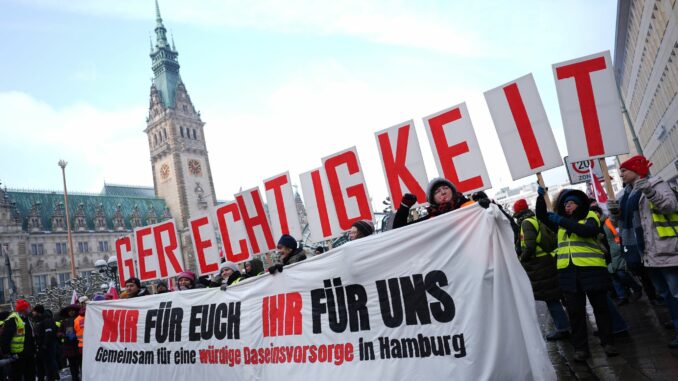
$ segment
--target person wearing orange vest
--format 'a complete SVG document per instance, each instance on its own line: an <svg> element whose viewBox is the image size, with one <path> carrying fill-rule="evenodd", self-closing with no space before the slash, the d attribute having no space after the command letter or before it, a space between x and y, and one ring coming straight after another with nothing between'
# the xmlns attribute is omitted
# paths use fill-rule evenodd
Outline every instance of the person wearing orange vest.
<svg viewBox="0 0 678 381"><path fill-rule="evenodd" d="M0 350L3 355L16 356L16 360L9 365L9 380L35 380L35 340L32 322L30 321L29 316L31 308L29 303L22 299L18 299L15 304L15 312L12 312L4 322L2 333L0 336Z"/></svg>
<svg viewBox="0 0 678 381"><path fill-rule="evenodd" d="M84 330L85 320L86 306L82 306L80 309L79 314L74 321L74 328L78 342L78 352L82 355L83 350L84 338Z"/></svg>
<svg viewBox="0 0 678 381"><path fill-rule="evenodd" d="M629 303L628 292L629 289L633 290L632 300L638 300L642 295L642 287L627 271L627 266L622 251L618 232L611 220L604 215L602 209L598 206L592 206L591 211L595 212L599 217L602 223L603 235L609 249L611 260L608 266L608 270L611 274L614 288L619 300L616 305L622 306Z"/></svg>
<svg viewBox="0 0 678 381"><path fill-rule="evenodd" d="M429 182L427 189L427 200L429 203L427 210L427 215L416 220L408 222L410 209L417 201L416 195L408 193L404 195L394 218L393 230L407 225L425 220L454 210L474 204L475 202L464 197L450 181L444 178L435 178ZM488 208L491 200L484 198L477 201L480 206L484 208Z"/></svg>

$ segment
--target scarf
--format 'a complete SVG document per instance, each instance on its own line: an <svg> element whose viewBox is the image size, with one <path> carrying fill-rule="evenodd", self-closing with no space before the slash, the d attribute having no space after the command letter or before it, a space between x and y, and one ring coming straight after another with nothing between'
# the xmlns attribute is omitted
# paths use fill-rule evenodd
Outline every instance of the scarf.
<svg viewBox="0 0 678 381"><path fill-rule="evenodd" d="M621 213L620 224L622 232L622 241L625 246L637 246L641 254L644 250L645 246L642 226L640 225L639 204L640 198L642 194L640 191L633 191L632 186L627 186L622 197L620 204Z"/></svg>

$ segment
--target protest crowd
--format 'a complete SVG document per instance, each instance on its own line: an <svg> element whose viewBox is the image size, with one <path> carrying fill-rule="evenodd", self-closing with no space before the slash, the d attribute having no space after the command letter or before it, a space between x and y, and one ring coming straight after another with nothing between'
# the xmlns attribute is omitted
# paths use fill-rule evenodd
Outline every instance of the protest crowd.
<svg viewBox="0 0 678 381"><path fill-rule="evenodd" d="M570 340L575 352L574 361L584 361L590 356L587 324L586 300L591 304L595 318L598 338L607 357L621 354L614 344L615 336L630 332L618 309L646 295L652 304L667 306L671 320L664 323L667 329L678 329L678 202L675 191L660 178L649 176L650 163L642 156L634 156L621 164L621 176L625 186L615 201L610 200L603 208L578 189L565 189L558 195L552 210L548 210L545 198L547 190L540 186L535 210L531 210L524 198L514 202L512 214L499 207L513 229L516 254L532 285L535 300L545 302L555 327L554 331L544 335L547 341ZM89 297L82 295L77 303L65 306L56 314L40 305L31 306L24 300L17 300L13 312L3 312L0 321L0 380L58 380L60 369L69 368L72 380L79 380L81 375L84 324ZM137 277L128 278L120 295L113 287L108 293L91 295L91 301L131 298L201 288L219 288L225 291L242 280L257 277L265 273L264 263L259 259L248 261L241 268L238 264L222 259L218 273L211 277L198 277L190 270L178 273L174 287L161 280L145 287ZM476 192L468 200L449 180L438 178L431 181L426 191L428 204L425 213L410 213L418 198L410 193L404 195L395 215L393 230L476 203L485 209L493 202L482 192ZM305 260L311 253L290 235L282 235L278 240L276 253L269 258L268 272L274 276L290 264ZM348 234L349 240L356 240L376 233L372 222L363 220L354 223ZM678 335L667 346L678 349ZM314 255L325 255L325 247L319 246Z"/></svg>

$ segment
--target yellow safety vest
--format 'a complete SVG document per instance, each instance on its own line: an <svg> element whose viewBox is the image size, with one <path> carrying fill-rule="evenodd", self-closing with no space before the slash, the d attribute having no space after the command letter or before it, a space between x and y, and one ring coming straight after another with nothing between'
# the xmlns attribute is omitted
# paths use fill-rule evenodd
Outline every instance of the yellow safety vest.
<svg viewBox="0 0 678 381"><path fill-rule="evenodd" d="M579 267L606 267L605 257L604 253L598 245L595 238L585 238L573 233L568 235L565 229L560 227L558 231L558 249L556 250L557 268L562 269L568 267L570 262ZM596 226L600 227L600 221L597 215L593 212L589 211L588 215L578 223L585 224L588 218L593 218L596 222Z"/></svg>
<svg viewBox="0 0 678 381"><path fill-rule="evenodd" d="M25 331L25 324L20 316L16 312L12 312L5 321L14 318L16 322L16 331L11 341L10 346L10 352L13 354L17 354L22 353L24 349Z"/></svg>
<svg viewBox="0 0 678 381"><path fill-rule="evenodd" d="M534 227L537 232L538 232L536 240L537 245L535 253L535 257L540 257L544 256L548 254L542 248L540 244L542 235L541 233L541 229L539 229L539 223L535 217L529 217L524 220L529 221ZM520 236L521 244L521 248L524 250L526 246L524 238L524 232L521 226Z"/></svg>
<svg viewBox="0 0 678 381"><path fill-rule="evenodd" d="M678 236L678 213L674 212L666 214L662 214L659 210L658 211L650 201L650 209L652 213L652 219L660 239L665 238L669 238Z"/></svg>

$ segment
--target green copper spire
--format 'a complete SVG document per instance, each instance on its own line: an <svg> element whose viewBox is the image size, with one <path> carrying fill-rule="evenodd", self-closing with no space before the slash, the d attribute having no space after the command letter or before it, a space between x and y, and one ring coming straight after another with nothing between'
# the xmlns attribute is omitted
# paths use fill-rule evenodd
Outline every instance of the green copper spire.
<svg viewBox="0 0 678 381"><path fill-rule="evenodd" d="M177 85L181 81L179 73L178 52L169 45L166 36L167 31L163 24L157 0L155 0L156 14L156 25L155 29L156 37L156 43L150 54L152 61L152 69L154 73L153 83L159 92L164 105L169 108L174 108L175 104L175 98Z"/></svg>

